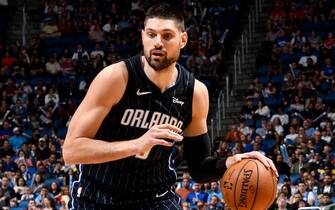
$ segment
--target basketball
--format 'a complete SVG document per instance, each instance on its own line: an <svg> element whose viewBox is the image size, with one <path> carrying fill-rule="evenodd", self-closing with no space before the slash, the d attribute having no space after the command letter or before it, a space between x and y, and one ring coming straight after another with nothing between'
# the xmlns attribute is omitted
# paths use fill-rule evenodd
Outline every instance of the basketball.
<svg viewBox="0 0 335 210"><path fill-rule="evenodd" d="M269 208L272 204L275 199L276 195L277 187L277 179L270 169L266 169L266 168L259 160L253 159L242 159L242 161L231 166L227 169L223 176L221 183L221 187L225 202L231 209L238 210L265 210Z"/></svg>

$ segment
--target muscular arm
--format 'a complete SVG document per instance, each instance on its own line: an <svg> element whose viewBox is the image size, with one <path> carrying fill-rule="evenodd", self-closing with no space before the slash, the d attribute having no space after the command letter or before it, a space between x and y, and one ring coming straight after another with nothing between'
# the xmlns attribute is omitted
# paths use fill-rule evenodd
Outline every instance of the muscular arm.
<svg viewBox="0 0 335 210"><path fill-rule="evenodd" d="M124 93L128 78L124 63L119 63L108 67L99 73L92 83L84 99L76 111L70 123L68 131L63 148L63 155L65 162L69 164L86 163L99 163L118 159L134 155L137 151L134 141L120 142L109 143L109 142L93 139L102 122L114 104L118 102Z"/></svg>
<svg viewBox="0 0 335 210"><path fill-rule="evenodd" d="M207 89L205 85L198 81L196 81L194 90L192 110L192 120L189 126L184 130L184 156L188 164L190 174L194 180L201 183L213 181L220 179L227 168L245 158L252 158L260 160L266 168L270 168L277 177L278 173L271 159L266 157L260 153L255 151L247 153L237 154L226 159L222 159L211 156L210 140L207 133L207 126L206 121L208 113L209 102Z"/></svg>
<svg viewBox="0 0 335 210"><path fill-rule="evenodd" d="M179 128L166 124L154 126L148 130L145 134L135 139L119 141L116 139L111 139L113 142L102 141L94 138L101 124L114 105L116 105L122 97L125 91L128 80L128 76L125 64L123 62L112 65L101 71L91 84L87 94L75 113L70 123L68 131L63 148L63 155L64 161L68 164L93 164L107 162L125 158L150 151L152 147L156 145L170 146L174 145L170 142L163 139L168 139L178 141L182 141L182 136L176 133L181 132Z"/></svg>
<svg viewBox="0 0 335 210"><path fill-rule="evenodd" d="M194 89L192 115L192 120L189 126L185 129L184 134L184 156L187 162L189 168L190 174L196 181L201 183L208 182L220 179L226 169L225 163L226 161L225 159L221 159L211 156L211 151L210 140L207 133L207 126L206 122L208 113L209 102L208 97L208 93L207 89L203 83L196 81Z"/></svg>

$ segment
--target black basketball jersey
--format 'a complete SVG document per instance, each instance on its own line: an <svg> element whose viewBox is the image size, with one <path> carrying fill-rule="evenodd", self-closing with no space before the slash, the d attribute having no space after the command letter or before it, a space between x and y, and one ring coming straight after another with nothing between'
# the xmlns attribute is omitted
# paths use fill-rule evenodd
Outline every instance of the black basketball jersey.
<svg viewBox="0 0 335 210"><path fill-rule="evenodd" d="M137 138L144 134L148 129L157 124L169 123L183 129L190 123L192 114L192 102L195 77L181 66L177 64L178 76L175 84L162 93L158 87L148 78L144 72L140 54L125 61L128 71L128 83L124 94L118 104L114 106L104 120L96 135L96 139L108 141L119 141L133 139ZM77 194L81 197L93 200L98 203L107 204L158 192L163 192L170 189L174 184L176 180L176 174L172 159L172 148L161 146L154 146L146 159L139 159L134 156L119 160L100 164L85 164L80 165L80 179L76 188L81 187ZM111 94L115 90L110 90Z"/></svg>

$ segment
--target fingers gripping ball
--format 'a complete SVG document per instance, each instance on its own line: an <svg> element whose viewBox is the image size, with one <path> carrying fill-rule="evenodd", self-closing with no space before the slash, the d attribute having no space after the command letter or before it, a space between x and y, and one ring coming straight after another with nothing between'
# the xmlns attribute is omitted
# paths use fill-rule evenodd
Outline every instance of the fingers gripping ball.
<svg viewBox="0 0 335 210"><path fill-rule="evenodd" d="M265 210L269 208L273 202L276 196L277 188L277 179L270 169L266 169L266 167L259 161L255 159L242 159L240 162L235 164L228 168L222 178L221 187L225 202L231 209L238 210Z"/></svg>

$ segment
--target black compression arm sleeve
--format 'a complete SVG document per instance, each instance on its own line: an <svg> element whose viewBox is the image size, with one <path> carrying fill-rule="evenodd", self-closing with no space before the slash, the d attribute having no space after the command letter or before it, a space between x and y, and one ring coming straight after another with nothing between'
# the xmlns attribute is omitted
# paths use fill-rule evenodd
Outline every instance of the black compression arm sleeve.
<svg viewBox="0 0 335 210"><path fill-rule="evenodd" d="M211 156L211 150L210 141L208 133L193 137L185 137L183 141L184 143L184 156L187 162L190 174L195 181L201 183L209 182L219 180L223 175L226 169L226 164L225 166L226 159L221 159Z"/></svg>

